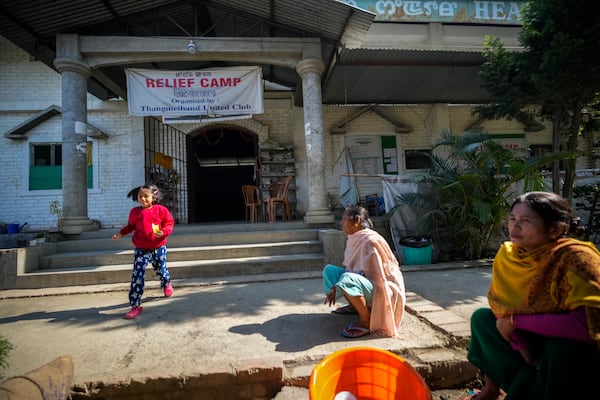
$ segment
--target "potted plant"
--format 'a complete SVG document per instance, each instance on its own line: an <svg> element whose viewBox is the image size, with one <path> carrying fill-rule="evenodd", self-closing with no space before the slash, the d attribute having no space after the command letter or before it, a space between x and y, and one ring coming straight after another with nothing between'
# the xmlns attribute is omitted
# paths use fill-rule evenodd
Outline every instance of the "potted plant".
<svg viewBox="0 0 600 400"><path fill-rule="evenodd" d="M484 132L473 131L457 137L445 131L433 148L444 150L444 155L428 154L431 161L431 169L419 180L419 193L406 193L396 199L396 204L390 212L397 212L410 208L415 213L415 225L438 245L444 259L470 260L488 256L494 252L489 246L494 237L499 234L506 217L509 200L524 191L541 190L543 186L541 167L548 162L575 156L569 152L556 153L531 161L529 155L507 149Z"/></svg>
<svg viewBox="0 0 600 400"><path fill-rule="evenodd" d="M8 339L0 335L0 378L4 377L3 376L3 370L7 368L8 366L8 357L10 352L14 347L8 340Z"/></svg>
<svg viewBox="0 0 600 400"><path fill-rule="evenodd" d="M61 231L61 227L62 211L61 204L59 200L55 200L50 203L50 213L56 216L56 227L49 227L48 237L49 241L53 242L57 240L57 236Z"/></svg>

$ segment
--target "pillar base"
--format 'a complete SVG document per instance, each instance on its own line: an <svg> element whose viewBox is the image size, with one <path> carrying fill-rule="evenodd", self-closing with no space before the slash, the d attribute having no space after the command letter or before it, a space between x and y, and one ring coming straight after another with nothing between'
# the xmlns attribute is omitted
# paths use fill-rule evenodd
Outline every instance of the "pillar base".
<svg viewBox="0 0 600 400"><path fill-rule="evenodd" d="M335 223L335 218L331 211L327 209L316 209L312 210L308 210L304 217L304 222L307 224L331 224Z"/></svg>
<svg viewBox="0 0 600 400"><path fill-rule="evenodd" d="M99 225L97 221L93 221L86 217L65 217L61 219L61 230L62 234L69 235L74 235L89 231L94 231L99 229Z"/></svg>

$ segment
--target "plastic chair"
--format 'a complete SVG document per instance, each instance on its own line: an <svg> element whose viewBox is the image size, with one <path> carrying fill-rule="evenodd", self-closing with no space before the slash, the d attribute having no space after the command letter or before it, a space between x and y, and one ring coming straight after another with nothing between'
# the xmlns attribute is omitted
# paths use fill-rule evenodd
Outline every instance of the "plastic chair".
<svg viewBox="0 0 600 400"><path fill-rule="evenodd" d="M282 182L275 182L271 184L270 184L268 188L269 196L270 198L274 198L278 197L279 192L282 185ZM270 214L268 208L268 202L264 201L263 202L263 219L265 223L269 222L269 218Z"/></svg>
<svg viewBox="0 0 600 400"><path fill-rule="evenodd" d="M402 358L390 352L376 348L366 347L353 347L337 351L326 357L313 368L309 382L309 400L332 399L336 398L367 400L392 400L399 399L422 400L432 400L432 395L422 376L409 364Z"/></svg>
<svg viewBox="0 0 600 400"><path fill-rule="evenodd" d="M242 185L241 189L243 194L245 205L245 217L246 223L249 219L253 223L257 221L259 217L261 203L261 199L260 192L258 187L254 185Z"/></svg>
<svg viewBox="0 0 600 400"><path fill-rule="evenodd" d="M280 184L278 192L276 196L272 196L268 198L263 201L263 207L266 219L268 219L268 222L276 222L276 217L277 205L279 204L281 207L282 220L291 220L291 210L288 198L289 186L293 177L288 175Z"/></svg>

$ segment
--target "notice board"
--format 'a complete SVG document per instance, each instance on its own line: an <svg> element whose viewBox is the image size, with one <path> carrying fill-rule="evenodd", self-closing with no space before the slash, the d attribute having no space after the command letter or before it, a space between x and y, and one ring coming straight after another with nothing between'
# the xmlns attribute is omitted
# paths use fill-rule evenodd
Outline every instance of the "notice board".
<svg viewBox="0 0 600 400"><path fill-rule="evenodd" d="M385 174L398 175L398 161L396 145L396 136L381 136L381 144L383 160L383 169Z"/></svg>
<svg viewBox="0 0 600 400"><path fill-rule="evenodd" d="M345 145L349 150L352 160L354 172L360 174L367 174L372 175L387 174L398 175L398 161L395 136L345 136Z"/></svg>

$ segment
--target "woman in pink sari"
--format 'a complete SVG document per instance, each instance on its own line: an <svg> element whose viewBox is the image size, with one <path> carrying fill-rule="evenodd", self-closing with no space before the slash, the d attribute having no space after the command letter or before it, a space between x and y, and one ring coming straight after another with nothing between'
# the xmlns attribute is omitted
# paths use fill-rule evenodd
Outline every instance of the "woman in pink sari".
<svg viewBox="0 0 600 400"><path fill-rule="evenodd" d="M359 206L349 206L344 212L342 219L342 229L348 238L344 255L344 267L326 265L323 271L324 290L326 294L325 304L334 305L337 299L344 297L349 305L333 309L333 313L348 314L358 314L359 320L340 332L343 337L356 338L371 334L380 337L399 337L399 331L403 316L406 298L403 277L397 260L385 239L374 230L367 210Z"/></svg>

